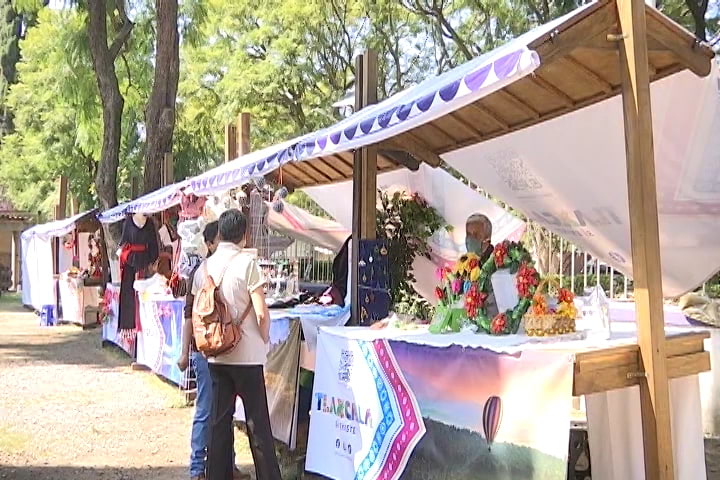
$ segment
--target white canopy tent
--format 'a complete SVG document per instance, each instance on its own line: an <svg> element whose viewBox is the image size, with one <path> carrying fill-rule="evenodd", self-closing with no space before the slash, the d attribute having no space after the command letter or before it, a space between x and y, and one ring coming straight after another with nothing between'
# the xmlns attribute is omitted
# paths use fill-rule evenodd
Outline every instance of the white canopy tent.
<svg viewBox="0 0 720 480"><path fill-rule="evenodd" d="M74 231L77 223L95 215L95 210L90 210L66 219L54 221L34 226L23 232L21 236L22 248L22 300L23 304L39 312L46 305L53 305L57 304L54 275L52 240ZM67 270L72 264L72 254L63 249L58 250L58 263L60 271Z"/></svg>

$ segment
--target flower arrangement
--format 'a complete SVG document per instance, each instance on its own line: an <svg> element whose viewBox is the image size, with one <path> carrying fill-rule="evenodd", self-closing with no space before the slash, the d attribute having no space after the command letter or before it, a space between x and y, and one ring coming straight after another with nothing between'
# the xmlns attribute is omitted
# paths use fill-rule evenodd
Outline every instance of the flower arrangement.
<svg viewBox="0 0 720 480"><path fill-rule="evenodd" d="M556 298L557 302L557 307L553 308L548 305L547 296L542 293L547 282L543 282L539 287L533 297L531 309L525 316L525 327L526 333L530 336L543 336L570 333L575 331L575 320L578 313L574 303L574 295L570 290L563 288L558 289Z"/></svg>
<svg viewBox="0 0 720 480"><path fill-rule="evenodd" d="M517 333L522 317L531 305L531 300L539 284L539 276L533 265L530 254L520 243L505 241L495 246L492 254L482 265L480 257L473 253L464 254L452 268L442 268L438 270L439 285L435 291L438 302L435 318L430 328L431 333L458 332L467 322L476 325L480 331L495 335ZM491 319L487 313L487 304L492 274L501 269L506 269L516 275L515 282L519 301L513 308L499 313Z"/></svg>

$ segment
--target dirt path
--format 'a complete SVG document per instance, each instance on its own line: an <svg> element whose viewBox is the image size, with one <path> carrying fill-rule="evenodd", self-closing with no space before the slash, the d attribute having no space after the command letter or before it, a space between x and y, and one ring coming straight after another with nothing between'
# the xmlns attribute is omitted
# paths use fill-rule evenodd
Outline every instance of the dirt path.
<svg viewBox="0 0 720 480"><path fill-rule="evenodd" d="M83 332L72 326L40 328L34 314L23 312L4 298L0 304L0 479L27 480L89 480L100 479L123 480L171 480L188 478L189 436L192 408L184 408L184 398L176 388L165 383L150 373L131 371L128 358L119 352L101 347L99 328ZM237 434L238 463L251 463L245 438Z"/></svg>

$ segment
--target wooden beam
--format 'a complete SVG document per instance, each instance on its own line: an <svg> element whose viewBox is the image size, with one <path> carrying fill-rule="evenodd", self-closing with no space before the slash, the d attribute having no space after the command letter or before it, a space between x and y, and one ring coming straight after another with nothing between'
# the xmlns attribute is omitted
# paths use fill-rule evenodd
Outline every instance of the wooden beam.
<svg viewBox="0 0 720 480"><path fill-rule="evenodd" d="M605 79L585 65L569 55L562 58L561 61L573 68L587 79L594 83L604 92L608 94L613 91L613 86Z"/></svg>
<svg viewBox="0 0 720 480"><path fill-rule="evenodd" d="M251 149L250 137L251 131L251 115L247 112L241 112L237 119L236 134L236 140L237 144L236 148L237 156L241 156L250 153Z"/></svg>
<svg viewBox="0 0 720 480"><path fill-rule="evenodd" d="M385 150L397 150L406 152L410 154L418 160L422 161L433 167L439 167L442 161L437 154L433 153L432 149L414 136L408 132L392 137L383 141L378 144L378 148Z"/></svg>
<svg viewBox="0 0 720 480"><path fill-rule="evenodd" d="M74 216L80 213L79 210L79 202L77 197L71 194L70 199L70 216Z"/></svg>
<svg viewBox="0 0 720 480"><path fill-rule="evenodd" d="M225 127L225 131L224 135L225 143L224 151L226 163L235 159L238 157L237 144L237 131L236 126L228 123Z"/></svg>
<svg viewBox="0 0 720 480"><path fill-rule="evenodd" d="M502 119L500 115L490 109L490 108L480 104L481 103L477 102L468 105L469 108L481 114L499 126L501 130L506 131L510 129L509 123Z"/></svg>
<svg viewBox="0 0 720 480"><path fill-rule="evenodd" d="M540 113L531 106L511 93L506 89L500 89L495 93L504 98L504 99L529 116L536 119L540 118Z"/></svg>
<svg viewBox="0 0 720 480"><path fill-rule="evenodd" d="M565 106L569 107L573 107L575 103L574 99L558 88L554 85L547 81L541 76L536 72L530 75L531 81L544 90L550 93L559 99Z"/></svg>
<svg viewBox="0 0 720 480"><path fill-rule="evenodd" d="M636 313L640 354L645 375L640 383L641 410L644 444L645 475L647 480L674 480L669 391L666 356L662 283L657 206L647 42L646 8L643 0L618 0L617 5L619 23L624 39L619 46L625 135L628 196Z"/></svg>
<svg viewBox="0 0 720 480"><path fill-rule="evenodd" d="M55 214L57 220L66 218L67 212L68 188L68 177L64 175L61 175L58 180L58 198L56 203L57 207Z"/></svg>
<svg viewBox="0 0 720 480"><path fill-rule="evenodd" d="M703 77L708 75L711 71L714 54L708 46L700 44L696 39L691 39L687 33L663 17L662 14L653 9L648 9L647 20L647 32L649 36L669 50L673 52L685 66L697 75ZM687 40L683 41L684 36Z"/></svg>
<svg viewBox="0 0 720 480"><path fill-rule="evenodd" d="M599 2L594 6L586 9L576 17L574 23L561 31L553 30L528 46L537 52L540 57L542 64L548 64L554 59L562 57L568 54L579 45L588 39L607 31L616 21L616 13L611 2Z"/></svg>

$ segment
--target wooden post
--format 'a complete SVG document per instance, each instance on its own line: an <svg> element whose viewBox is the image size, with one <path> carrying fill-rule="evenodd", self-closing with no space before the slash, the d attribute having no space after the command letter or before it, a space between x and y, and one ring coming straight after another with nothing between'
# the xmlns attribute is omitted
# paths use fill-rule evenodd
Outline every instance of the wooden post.
<svg viewBox="0 0 720 480"><path fill-rule="evenodd" d="M19 277L20 267L21 246L20 239L20 232L16 231L13 231L11 240L11 289L17 292L20 281Z"/></svg>
<svg viewBox="0 0 720 480"><path fill-rule="evenodd" d="M67 212L68 183L68 179L66 175L61 175L58 181L58 197L56 215L56 220L66 218Z"/></svg>
<svg viewBox="0 0 720 480"><path fill-rule="evenodd" d="M131 180L131 197L132 199L136 199L139 195L139 184L140 184L138 175L132 175Z"/></svg>
<svg viewBox="0 0 720 480"><path fill-rule="evenodd" d="M237 136L236 126L228 123L225 127L225 161L226 163L233 160L238 157L237 146Z"/></svg>
<svg viewBox="0 0 720 480"><path fill-rule="evenodd" d="M638 341L645 376L640 385L640 393L644 448L645 476L647 480L674 480L669 391L666 363L663 302L656 189L648 60L645 4L643 0L617 0L619 24L624 38L619 44L625 135L629 210Z"/></svg>
<svg viewBox="0 0 720 480"><path fill-rule="evenodd" d="M161 184L163 187L172 184L174 181L174 162L172 153L165 153L163 158L163 162L161 170Z"/></svg>
<svg viewBox="0 0 720 480"><path fill-rule="evenodd" d="M375 239L376 233L377 147L371 146L354 150L353 179L353 218L351 264L351 322L356 325L360 323L359 280L359 244L361 239ZM355 112L377 101L377 54L369 50L356 57L355 70L356 74L355 85Z"/></svg>
<svg viewBox="0 0 720 480"><path fill-rule="evenodd" d="M70 199L70 216L74 216L79 214L79 201L77 197L71 194Z"/></svg>
<svg viewBox="0 0 720 480"><path fill-rule="evenodd" d="M237 145L236 148L236 157L250 153L251 149L250 142L250 127L251 129L250 114L247 112L241 112L237 119L237 124L235 132Z"/></svg>

